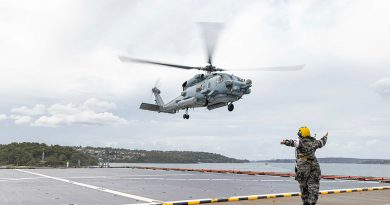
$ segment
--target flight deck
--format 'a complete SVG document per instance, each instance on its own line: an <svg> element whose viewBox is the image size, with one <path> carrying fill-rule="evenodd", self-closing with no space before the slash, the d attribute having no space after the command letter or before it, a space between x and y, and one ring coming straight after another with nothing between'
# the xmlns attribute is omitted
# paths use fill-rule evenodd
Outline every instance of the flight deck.
<svg viewBox="0 0 390 205"><path fill-rule="evenodd" d="M190 172L124 168L71 168L67 169L0 169L0 204L27 204L36 205L40 204L67 205L97 204L106 205L143 204L155 204L172 201L195 200L200 199L267 194L299 192L298 183L291 177L285 177L269 176ZM346 180L321 180L321 190L344 189L366 187L374 187L389 186L389 183ZM378 192L386 192L388 196L386 200L390 203L390 194L387 190ZM252 203L260 204L260 201L253 201Z"/></svg>

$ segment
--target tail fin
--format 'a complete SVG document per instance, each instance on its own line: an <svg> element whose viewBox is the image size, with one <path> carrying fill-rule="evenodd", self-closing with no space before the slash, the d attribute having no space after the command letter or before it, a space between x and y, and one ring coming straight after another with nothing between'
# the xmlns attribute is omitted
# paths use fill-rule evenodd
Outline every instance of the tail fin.
<svg viewBox="0 0 390 205"><path fill-rule="evenodd" d="M164 103L160 95L161 91L157 88L155 86L152 90L153 93L155 97L155 100L156 104L142 103L141 102L140 109L151 111L155 111L159 112L163 110L162 109L164 105Z"/></svg>
<svg viewBox="0 0 390 205"><path fill-rule="evenodd" d="M160 109L160 107L158 105L154 104L143 103L140 105L140 109L152 111L159 111Z"/></svg>
<svg viewBox="0 0 390 205"><path fill-rule="evenodd" d="M153 93L155 97L155 101L157 105L163 107L164 105L164 103L161 96L160 95L161 91L157 88L155 86L152 90Z"/></svg>

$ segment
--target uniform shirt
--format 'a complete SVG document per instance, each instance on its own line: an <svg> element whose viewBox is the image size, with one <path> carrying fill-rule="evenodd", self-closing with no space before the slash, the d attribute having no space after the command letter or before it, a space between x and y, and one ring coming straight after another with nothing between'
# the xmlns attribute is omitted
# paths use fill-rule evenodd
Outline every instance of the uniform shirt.
<svg viewBox="0 0 390 205"><path fill-rule="evenodd" d="M296 159L298 160L302 159L306 161L310 160L311 161L317 161L317 159L315 155L315 151L319 148L323 147L326 143L328 138L324 136L324 137L319 140L316 140L316 138L312 137L298 138L298 140L285 140L285 145L288 146L295 147L296 149Z"/></svg>

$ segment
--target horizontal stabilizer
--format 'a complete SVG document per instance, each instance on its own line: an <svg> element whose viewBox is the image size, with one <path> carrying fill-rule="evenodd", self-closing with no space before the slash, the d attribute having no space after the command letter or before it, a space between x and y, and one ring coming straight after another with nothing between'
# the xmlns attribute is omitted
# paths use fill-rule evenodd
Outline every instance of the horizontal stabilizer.
<svg viewBox="0 0 390 205"><path fill-rule="evenodd" d="M159 105L153 104L143 103L140 105L140 109L152 111L160 111L160 109Z"/></svg>

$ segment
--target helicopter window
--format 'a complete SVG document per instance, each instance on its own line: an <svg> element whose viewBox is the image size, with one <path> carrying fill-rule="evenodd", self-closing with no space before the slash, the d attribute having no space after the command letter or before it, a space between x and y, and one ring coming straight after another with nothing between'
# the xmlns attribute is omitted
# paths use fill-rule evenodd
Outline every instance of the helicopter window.
<svg viewBox="0 0 390 205"><path fill-rule="evenodd" d="M233 76L233 79L241 82L244 82L244 80L236 76Z"/></svg>
<svg viewBox="0 0 390 205"><path fill-rule="evenodd" d="M199 83L196 87L196 92L198 92L202 90L202 85L200 84Z"/></svg>
<svg viewBox="0 0 390 205"><path fill-rule="evenodd" d="M225 75L223 76L225 80L233 80L233 79L231 75Z"/></svg>
<svg viewBox="0 0 390 205"><path fill-rule="evenodd" d="M185 89L187 85L187 81L185 81L182 85L183 91Z"/></svg>
<svg viewBox="0 0 390 205"><path fill-rule="evenodd" d="M204 74L197 74L195 78L199 81L204 79L205 78Z"/></svg>
<svg viewBox="0 0 390 205"><path fill-rule="evenodd" d="M216 78L216 82L219 83L223 82L222 81L222 76L217 76Z"/></svg>

